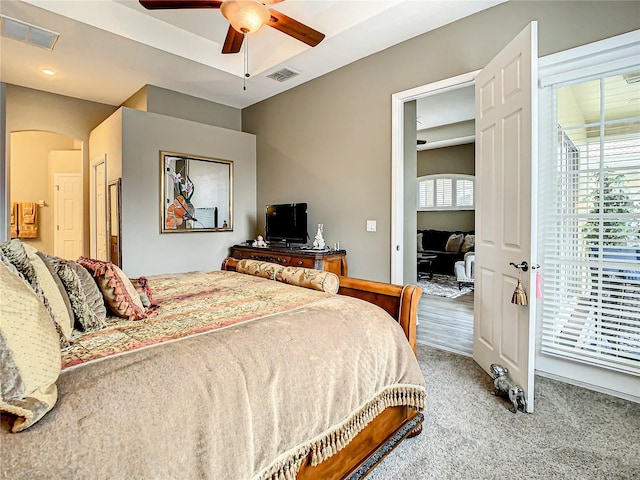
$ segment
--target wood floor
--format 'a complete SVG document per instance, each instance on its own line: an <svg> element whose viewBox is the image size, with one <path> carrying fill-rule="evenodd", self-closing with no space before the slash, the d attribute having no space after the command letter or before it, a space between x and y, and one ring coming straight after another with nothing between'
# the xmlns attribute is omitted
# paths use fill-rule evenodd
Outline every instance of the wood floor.
<svg viewBox="0 0 640 480"><path fill-rule="evenodd" d="M418 308L417 343L423 344L465 355L471 355L473 342L473 304L474 294L472 292L454 299L424 294L421 299Z"/></svg>

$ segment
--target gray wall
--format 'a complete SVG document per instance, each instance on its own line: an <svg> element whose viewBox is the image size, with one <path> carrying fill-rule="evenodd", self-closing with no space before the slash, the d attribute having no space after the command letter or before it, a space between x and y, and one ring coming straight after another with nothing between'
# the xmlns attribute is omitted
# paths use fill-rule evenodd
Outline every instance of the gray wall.
<svg viewBox="0 0 640 480"><path fill-rule="evenodd" d="M421 151L417 153L417 177L434 174L449 173L475 175L475 143ZM468 211L434 211L417 213L417 229L423 229L454 230L467 231L475 230L475 210Z"/></svg>
<svg viewBox="0 0 640 480"><path fill-rule="evenodd" d="M218 270L232 245L252 238L256 222L255 214L256 196L256 166L255 137L250 134L161 115L124 108L122 112L122 246L123 270L130 276L146 275L203 270ZM233 161L233 231L160 234L160 150L191 154Z"/></svg>
<svg viewBox="0 0 640 480"><path fill-rule="evenodd" d="M146 85L124 102L123 106L135 109L174 117L240 131L241 127L241 110L235 108L152 85Z"/></svg>
<svg viewBox="0 0 640 480"><path fill-rule="evenodd" d="M391 94L481 68L532 20L539 20L539 51L542 56L640 28L639 3L635 2L596 1L576 2L511 1L420 36L351 64L333 72L243 110L243 130L257 135L258 175L257 209L260 213L267 203L305 201L309 202L310 228L316 223L324 223L328 245L338 240L348 253L350 276L386 281L390 278L391 145ZM365 231L367 218L378 220L378 231L372 234ZM261 230L265 220L258 214Z"/></svg>

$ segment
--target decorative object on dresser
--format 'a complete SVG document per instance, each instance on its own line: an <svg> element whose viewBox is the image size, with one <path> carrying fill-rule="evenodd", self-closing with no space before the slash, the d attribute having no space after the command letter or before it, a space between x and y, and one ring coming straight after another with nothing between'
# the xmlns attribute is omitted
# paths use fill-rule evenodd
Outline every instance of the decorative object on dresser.
<svg viewBox="0 0 640 480"><path fill-rule="evenodd" d="M341 276L348 276L348 268L345 250L330 251L330 250L319 251L311 249L290 248L282 247L254 247L246 245L234 245L230 250L230 256L238 260L245 259L259 260L274 263L285 266L290 266L312 268L319 270L329 271Z"/></svg>
<svg viewBox="0 0 640 480"><path fill-rule="evenodd" d="M317 250L322 250L326 249L326 245L325 241L323 237L323 224L318 224L318 227L317 232L314 238L313 248Z"/></svg>
<svg viewBox="0 0 640 480"><path fill-rule="evenodd" d="M252 243L252 247L267 247L267 244L262 236L263 235L258 235L257 239Z"/></svg>

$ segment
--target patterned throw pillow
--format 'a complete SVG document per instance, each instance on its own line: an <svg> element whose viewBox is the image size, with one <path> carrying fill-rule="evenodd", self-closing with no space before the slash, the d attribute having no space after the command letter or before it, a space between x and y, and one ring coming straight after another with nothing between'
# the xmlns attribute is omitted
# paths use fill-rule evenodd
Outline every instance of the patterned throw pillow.
<svg viewBox="0 0 640 480"><path fill-rule="evenodd" d="M34 291L42 301L44 297L35 269L31 263L25 250L23 242L18 239L14 239L7 242L0 243L0 250L9 262L12 263L17 270L29 284Z"/></svg>
<svg viewBox="0 0 640 480"><path fill-rule="evenodd" d="M281 282L322 291L329 293L336 294L339 288L339 279L337 275L331 272L317 270L300 267L284 267L276 272L275 279Z"/></svg>
<svg viewBox="0 0 640 480"><path fill-rule="evenodd" d="M463 243L460 249L461 254L462 253L466 253L475 249L475 235L473 234L467 234L464 239Z"/></svg>
<svg viewBox="0 0 640 480"><path fill-rule="evenodd" d="M445 248L446 252L458 253L463 242L464 238L464 234L452 234L447 241Z"/></svg>
<svg viewBox="0 0 640 480"><path fill-rule="evenodd" d="M60 291L58 284L61 283L56 273L51 271L36 249L32 245L25 244L24 249L31 264L35 271L44 296L47 300L53 319L58 326L61 334L61 346L66 346L72 334L73 322L73 316L69 311L65 302L65 298L70 303L65 290L65 297Z"/></svg>
<svg viewBox="0 0 640 480"><path fill-rule="evenodd" d="M3 293L0 297L0 379L0 410L16 416L12 429L13 432L19 432L31 426L45 415L54 405L57 399L57 388L55 383L60 372L61 358L58 334L46 308L26 282L10 271L4 263L0 261L0 289Z"/></svg>
<svg viewBox="0 0 640 480"><path fill-rule="evenodd" d="M75 261L67 260L69 267L73 269L78 276L86 302L101 323L105 322L107 314L107 311L102 293L91 273L81 265Z"/></svg>
<svg viewBox="0 0 640 480"><path fill-rule="evenodd" d="M100 318L92 309L87 301L80 278L73 268L68 260L46 254L46 258L54 268L66 290L74 313L75 320L74 325L77 329L85 331L94 331L99 330L105 326L104 318Z"/></svg>
<svg viewBox="0 0 640 480"><path fill-rule="evenodd" d="M77 262L92 273L103 295L106 304L111 312L116 315L131 320L140 320L148 317L151 312L145 309L138 293L132 283L120 268L110 262L80 257Z"/></svg>

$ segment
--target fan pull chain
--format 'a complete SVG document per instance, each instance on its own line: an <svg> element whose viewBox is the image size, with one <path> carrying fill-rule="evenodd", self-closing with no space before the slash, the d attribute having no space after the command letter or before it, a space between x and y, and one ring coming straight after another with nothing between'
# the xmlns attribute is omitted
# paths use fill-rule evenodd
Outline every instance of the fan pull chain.
<svg viewBox="0 0 640 480"><path fill-rule="evenodd" d="M249 41L248 37L245 32L243 40L244 48L244 67L243 86L243 90L246 91L246 79L250 77L250 75L248 72L248 45Z"/></svg>

